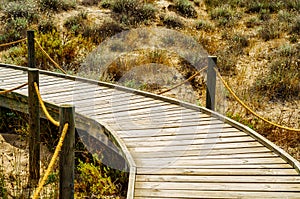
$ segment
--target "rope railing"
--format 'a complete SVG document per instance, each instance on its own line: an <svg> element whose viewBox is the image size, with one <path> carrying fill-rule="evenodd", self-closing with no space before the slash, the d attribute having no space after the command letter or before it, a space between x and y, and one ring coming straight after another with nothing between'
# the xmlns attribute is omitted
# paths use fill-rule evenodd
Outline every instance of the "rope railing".
<svg viewBox="0 0 300 199"><path fill-rule="evenodd" d="M156 94L160 95L170 91L176 88L181 86L186 83L194 79L195 77L208 68L208 66L206 66L199 71L194 74L187 79L182 82L177 84L171 88L165 90L158 93Z"/></svg>
<svg viewBox="0 0 300 199"><path fill-rule="evenodd" d="M37 40L38 39L34 39L38 46L42 52L54 65L54 66L65 74L67 74L65 70L60 67L59 64L56 63L50 56L43 48Z"/></svg>
<svg viewBox="0 0 300 199"><path fill-rule="evenodd" d="M61 135L58 143L54 153L51 159L47 169L42 179L39 183L37 188L34 194L32 199L38 199L40 193L47 179L50 174L50 173L53 169L55 163L58 157L59 153L60 152L65 138L68 130L69 124L67 123L65 123L63 127L62 133Z"/></svg>
<svg viewBox="0 0 300 199"><path fill-rule="evenodd" d="M25 37L24 39L22 39L15 41L7 43L1 44L0 43L0 47L4 47L9 46L11 45L20 43L27 40Z"/></svg>
<svg viewBox="0 0 300 199"><path fill-rule="evenodd" d="M217 74L217 75L222 82L226 88L238 103L248 111L255 116L260 119L269 124L282 129L290 131L300 132L300 129L292 128L280 125L269 120L261 116L244 103L235 93L229 86L222 76L221 75L215 67L215 70Z"/></svg>
<svg viewBox="0 0 300 199"><path fill-rule="evenodd" d="M8 90L0 91L0 94L6 94L14 91L24 87L28 85L28 83L24 83L24 84L18 86Z"/></svg>
<svg viewBox="0 0 300 199"><path fill-rule="evenodd" d="M34 82L35 91L36 91L41 107L46 117L50 122L56 126L58 126L59 128L60 123L53 118L49 113L43 101L40 93L39 90L38 86L36 82Z"/></svg>

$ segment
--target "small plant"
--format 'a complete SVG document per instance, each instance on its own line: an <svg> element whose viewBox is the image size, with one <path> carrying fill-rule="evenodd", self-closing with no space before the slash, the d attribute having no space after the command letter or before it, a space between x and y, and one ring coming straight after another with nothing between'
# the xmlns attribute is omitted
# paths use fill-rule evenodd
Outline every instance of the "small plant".
<svg viewBox="0 0 300 199"><path fill-rule="evenodd" d="M76 191L76 196L81 198L88 197L92 196L96 198L109 197L119 198L122 194L121 189L121 185L120 187L118 183L123 179L116 179L111 175L112 169L101 164L99 160L94 156L92 162L88 163L85 163L79 160L79 163L77 167L79 174L79 178L76 183L75 187Z"/></svg>
<svg viewBox="0 0 300 199"><path fill-rule="evenodd" d="M272 20L272 21L263 22L265 23L260 27L259 32L260 37L265 41L271 40L277 38L279 38L281 32L280 25L277 21Z"/></svg>
<svg viewBox="0 0 300 199"><path fill-rule="evenodd" d="M198 31L199 30L211 31L213 28L212 24L211 24L208 22L203 20L199 20L195 23L195 27Z"/></svg>
<svg viewBox="0 0 300 199"><path fill-rule="evenodd" d="M185 17L192 18L197 18L197 13L195 9L191 3L187 0L175 0L175 8L177 12L181 15Z"/></svg>
<svg viewBox="0 0 300 199"><path fill-rule="evenodd" d="M184 28L184 24L178 16L174 15L165 15L163 18L163 24L169 28L180 29Z"/></svg>
<svg viewBox="0 0 300 199"><path fill-rule="evenodd" d="M25 0L24 2L14 1L10 2L6 5L4 7L4 14L5 14L7 19L8 19L24 18L29 21L37 20L38 17L36 13L37 13L37 7L36 3L32 0Z"/></svg>
<svg viewBox="0 0 300 199"><path fill-rule="evenodd" d="M249 28L253 28L257 26L261 25L261 24L260 20L256 17L253 17L249 19L245 22L246 27Z"/></svg>
<svg viewBox="0 0 300 199"><path fill-rule="evenodd" d="M154 18L156 13L156 10L152 4L146 4L141 1L137 0L114 0L111 6L111 9L116 13L120 14L119 18L120 18L121 23L123 23L129 25L134 25L138 24L142 22L146 22Z"/></svg>
<svg viewBox="0 0 300 199"><path fill-rule="evenodd" d="M84 23L87 18L87 13L85 12L80 12L79 14L72 16L68 18L67 19L64 24L64 28L65 27L69 30L77 35L81 32L83 31L83 27L85 23Z"/></svg>
<svg viewBox="0 0 300 199"><path fill-rule="evenodd" d="M82 0L81 3L81 4L86 6L90 6L99 5L97 4L101 1L99 0Z"/></svg>
<svg viewBox="0 0 300 199"><path fill-rule="evenodd" d="M110 0L103 0L100 2L100 6L103 8L107 8L105 9L110 8L112 7L112 1Z"/></svg>
<svg viewBox="0 0 300 199"><path fill-rule="evenodd" d="M272 99L279 99L283 100L292 99L292 97L298 97L300 93L300 78L299 61L298 57L300 56L300 46L296 44L294 45L286 45L282 46L275 50L271 54L269 58L270 62L269 66L270 70L269 75L260 77L256 82L255 91L263 93Z"/></svg>
<svg viewBox="0 0 300 199"><path fill-rule="evenodd" d="M26 32L28 25L28 20L25 18L18 18L14 19L15 18L11 19L6 23L4 28L5 30L4 34L2 35L0 35L0 42L9 42L17 40L25 37L26 36Z"/></svg>
<svg viewBox="0 0 300 199"><path fill-rule="evenodd" d="M49 19L44 19L46 20L41 20L38 25L38 31L45 34L46 33L52 32L53 31L57 31L57 29L55 25L54 24L53 20Z"/></svg>
<svg viewBox="0 0 300 199"><path fill-rule="evenodd" d="M233 12L230 8L226 6L221 6L223 7L218 7L214 9L210 12L211 19L216 20L218 21L219 25L223 26L231 24L231 23L233 19Z"/></svg>
<svg viewBox="0 0 300 199"><path fill-rule="evenodd" d="M296 18L292 25L291 24L291 29L290 34L298 34L299 36L300 32L300 16L296 17Z"/></svg>
<svg viewBox="0 0 300 199"><path fill-rule="evenodd" d="M58 11L74 9L76 6L76 1L70 0L39 0L39 5L42 11Z"/></svg>

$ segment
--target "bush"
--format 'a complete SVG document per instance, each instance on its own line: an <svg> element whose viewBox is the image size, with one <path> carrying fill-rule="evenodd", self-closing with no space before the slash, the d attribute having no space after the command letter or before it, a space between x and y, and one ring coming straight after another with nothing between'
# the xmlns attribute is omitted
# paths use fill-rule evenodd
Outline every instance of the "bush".
<svg viewBox="0 0 300 199"><path fill-rule="evenodd" d="M82 0L81 3L83 5L87 6L91 6L98 5L101 0Z"/></svg>
<svg viewBox="0 0 300 199"><path fill-rule="evenodd" d="M142 22L145 22L154 18L156 13L156 11L155 7L151 4L146 4L141 1L137 0L116 0L112 3L111 7L113 11L119 14L120 18L120 22L129 25L135 25Z"/></svg>
<svg viewBox="0 0 300 199"><path fill-rule="evenodd" d="M231 21L232 23L233 17L233 12L230 8L226 6L221 6L223 7L218 7L214 9L210 12L211 19L216 20L220 23L218 24L222 26L229 25Z"/></svg>
<svg viewBox="0 0 300 199"><path fill-rule="evenodd" d="M75 1L71 0L39 0L39 4L42 11L48 11L46 10L55 11L60 11L64 10L66 11L72 9L73 9L77 6L76 5Z"/></svg>
<svg viewBox="0 0 300 199"><path fill-rule="evenodd" d="M68 30L72 32L76 35L82 32L83 31L83 27L87 18L87 13L85 12L80 12L79 14L72 16L66 19L66 21L64 23L64 27L68 29Z"/></svg>
<svg viewBox="0 0 300 199"><path fill-rule="evenodd" d="M291 27L290 35L291 34L298 34L299 36L300 32L300 16L296 17L296 18Z"/></svg>
<svg viewBox="0 0 300 199"><path fill-rule="evenodd" d="M184 24L180 19L180 18L175 15L167 15L162 18L163 22L163 24L169 28L173 28L178 29L184 28Z"/></svg>
<svg viewBox="0 0 300 199"><path fill-rule="evenodd" d="M208 22L203 20L199 20L195 23L195 27L198 31L199 30L211 31L213 28L212 24L211 24Z"/></svg>
<svg viewBox="0 0 300 199"><path fill-rule="evenodd" d="M269 22L265 22L261 28L260 26L259 32L259 36L265 41L271 40L277 38L279 38L281 32L280 25L278 21L267 21Z"/></svg>
<svg viewBox="0 0 300 199"><path fill-rule="evenodd" d="M300 70L299 66L300 62L298 58L299 58L300 54L300 44L292 45L288 45L282 46L274 50L269 57L270 63L269 62L270 72L266 76L262 76L258 78L254 87L255 88L255 92L259 92L263 95L270 97L270 99L275 99L286 100L290 99L294 97L299 97L300 93Z"/></svg>
<svg viewBox="0 0 300 199"><path fill-rule="evenodd" d="M4 34L0 35L0 39L1 43L4 43L13 41L21 39L26 37L26 32L28 25L28 20L24 18L18 18L14 19L10 19L5 25L4 30Z"/></svg>
<svg viewBox="0 0 300 199"><path fill-rule="evenodd" d="M82 35L87 38L90 38L92 42L98 44L104 40L108 37L110 37L123 31L125 28L120 24L115 21L111 20L106 20L108 21L104 21L104 23L100 25L91 25L93 26L86 25L83 27L83 31Z"/></svg>
<svg viewBox="0 0 300 199"><path fill-rule="evenodd" d="M193 18L197 18L197 13L195 9L191 3L187 0L176 0L175 3L175 8L178 13L185 17Z"/></svg>
<svg viewBox="0 0 300 199"><path fill-rule="evenodd" d="M31 21L36 20L38 17L36 13L37 13L37 6L34 1L30 0L28 0L24 2L15 1L11 2L4 6L4 10L3 10L6 16L6 18L11 19L21 18L25 18L26 20Z"/></svg>
<svg viewBox="0 0 300 199"><path fill-rule="evenodd" d="M48 33L53 31L57 31L57 30L56 26L55 26L53 21L51 19L47 19L45 20L41 20L38 25L38 31L42 33Z"/></svg>
<svg viewBox="0 0 300 199"><path fill-rule="evenodd" d="M123 185L128 184L128 174L124 172L114 170L106 166L102 165L100 161L94 156L92 162L85 163L79 160L79 163L77 167L78 173L79 175L78 180L76 180L75 188L76 198L89 198L93 196L92 198L107 198L105 197L114 198L119 198L125 195L124 190L127 187Z"/></svg>

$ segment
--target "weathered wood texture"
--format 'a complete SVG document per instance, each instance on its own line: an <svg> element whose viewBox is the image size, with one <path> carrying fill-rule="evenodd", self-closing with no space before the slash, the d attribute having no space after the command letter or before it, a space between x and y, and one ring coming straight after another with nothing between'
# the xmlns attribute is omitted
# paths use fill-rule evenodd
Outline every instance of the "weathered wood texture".
<svg viewBox="0 0 300 199"><path fill-rule="evenodd" d="M105 128L110 140L117 144L126 158L129 165L130 179L127 198L247 198L300 198L300 188L299 163L289 155L278 147L250 129L210 110L175 100L110 84L41 71L40 80L40 89L43 97L46 101L54 104L73 103L76 107L76 113L84 118L88 118ZM6 67L0 65L0 77L5 77L9 72L14 73L20 69L14 66ZM4 79L0 84L1 89L11 88L15 82ZM16 91L21 94L26 95L25 90ZM3 105L7 106L10 104L3 99ZM5 99L13 97L9 94Z"/></svg>
<svg viewBox="0 0 300 199"><path fill-rule="evenodd" d="M62 133L65 124L68 123L68 129L63 144L60 154L59 161L60 175L59 194L59 198L62 199L67 198L71 199L74 198L74 183L75 155L75 107L71 105L61 105L59 114L60 116L60 133Z"/></svg>

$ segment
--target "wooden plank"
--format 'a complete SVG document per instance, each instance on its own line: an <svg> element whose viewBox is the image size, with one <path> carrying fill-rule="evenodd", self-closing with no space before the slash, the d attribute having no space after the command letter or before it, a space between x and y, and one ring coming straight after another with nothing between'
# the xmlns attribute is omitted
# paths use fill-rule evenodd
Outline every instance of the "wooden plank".
<svg viewBox="0 0 300 199"><path fill-rule="evenodd" d="M186 127L190 128L195 127L205 126L216 125L220 125L225 124L221 121L216 119L212 120L204 121L191 122L189 123L174 123L160 124L156 124L156 125L152 123L153 124L144 125L140 124L134 125L133 123L125 124L118 124L119 128L117 129L122 130L130 131L132 130L157 129L176 128L182 129L182 128Z"/></svg>
<svg viewBox="0 0 300 199"><path fill-rule="evenodd" d="M247 176L261 176L270 175L279 176L281 175L286 176L288 175L299 176L295 169L281 169L283 168L276 169L278 168L272 169L264 169L260 168L254 169L245 168L237 169L238 168L233 169L219 168L220 169L212 168L199 168L201 169L195 168L162 168L152 167L154 168L146 167L148 168L141 167L137 167L137 174L142 175L187 175L208 176L214 175L229 176L227 175L240 176L240 175Z"/></svg>
<svg viewBox="0 0 300 199"><path fill-rule="evenodd" d="M229 143L233 143L246 142L255 141L252 137L248 136L241 136L239 137L222 137L224 138L216 137L209 137L197 139L185 140L178 140L180 139L162 141L156 142L148 142L147 140L138 142L132 141L129 140L131 139L125 139L126 143L128 147L153 147L162 146L171 145L175 147L178 146L193 145L210 144Z"/></svg>
<svg viewBox="0 0 300 199"><path fill-rule="evenodd" d="M230 155L247 154L271 152L268 148L261 146L259 147L246 147L229 149L225 148L217 149L197 150L174 151L169 151L171 152L165 151L161 151L163 152L158 151L154 153L152 151L142 152L138 152L132 151L132 155L135 156L143 158L152 157L160 158L161 157L169 157L171 156L175 158L177 157L188 156L207 156Z"/></svg>
<svg viewBox="0 0 300 199"><path fill-rule="evenodd" d="M206 144L198 145L179 146L173 147L175 146L153 147L141 147L137 148L133 147L128 147L130 151L140 152L144 152L151 151L154 153L161 151L167 152L168 151L173 151L192 150L203 150L227 148L234 148L232 149L239 147L253 147L264 146L256 141L253 142L244 142L234 143L210 144L204 145Z"/></svg>
<svg viewBox="0 0 300 199"><path fill-rule="evenodd" d="M269 152L253 153L234 154L219 155L201 154L203 155L199 154L198 156L193 156L182 153L182 155L178 157L175 156L175 157L170 154L166 157L155 157L157 156L149 157L145 157L141 155L139 156L135 155L135 158L141 160L148 160L146 159L152 160L156 159L158 161L164 161L177 159L184 160L184 159L189 160L197 159L201 158L206 159L219 159L238 158L252 158L271 157L279 157L278 155L270 151Z"/></svg>
<svg viewBox="0 0 300 199"><path fill-rule="evenodd" d="M300 176L272 176L274 175L266 176L224 176L194 176L190 175L186 176L182 175L137 175L136 178L136 182L191 182L198 183L196 182L218 183L218 182L225 183L225 182L232 183L279 183L292 184L296 183L300 184Z"/></svg>
<svg viewBox="0 0 300 199"><path fill-rule="evenodd" d="M192 140L196 139L215 138L222 138L231 137L244 136L248 136L248 135L242 132L238 131L227 131L229 132L225 132L219 133L220 132L214 133L205 133L207 134L202 133L200 134L193 132L191 134L177 135L168 135L156 136L148 135L141 137L127 137L129 138L124 137L125 140L129 142L142 142L146 140L151 143L152 142L166 141L181 140Z"/></svg>
<svg viewBox="0 0 300 199"><path fill-rule="evenodd" d="M140 159L136 159L136 163L138 167L146 166L157 167L166 166L164 167L172 166L176 167L177 166L184 166L188 167L190 166L211 165L237 165L258 164L282 164L286 163L283 159L275 157L259 158L260 157L252 158L238 158L216 159L206 159L205 156L200 157L196 157L194 156L193 158L189 157L170 158L166 158Z"/></svg>
<svg viewBox="0 0 300 199"><path fill-rule="evenodd" d="M186 190L168 190L148 189L136 189L135 196L135 198L145 197L147 199L155 197L157 199L157 197L168 198L173 198L171 197L180 198L192 198L196 199L203 198L232 198L230 199L237 198L262 198L273 199L277 198L280 199L284 198L295 199L299 199L299 192L262 192L264 191L258 192L250 192L244 191L246 192L238 191L207 191L199 190L201 191L193 190L194 191Z"/></svg>
<svg viewBox="0 0 300 199"><path fill-rule="evenodd" d="M191 182L136 182L136 189L141 189L164 190L201 190L205 191L209 190L222 191L250 191L277 192L298 192L300 195L300 184L298 183L287 184L283 183L245 183L247 182L241 183L224 183L220 182L214 183L205 183L199 182L195 183Z"/></svg>
<svg viewBox="0 0 300 199"><path fill-rule="evenodd" d="M232 132L232 128L228 127L228 125L224 124L220 124L216 123L218 124L205 125L201 126L190 126L186 127L176 126L165 128L161 128L157 129L155 128L141 129L136 129L138 130L131 129L130 131L126 130L117 130L117 131L122 138L139 137L148 137L149 135L153 137L166 136L188 135L203 134L217 133L221 134L227 132ZM118 129L122 129L119 125Z"/></svg>

